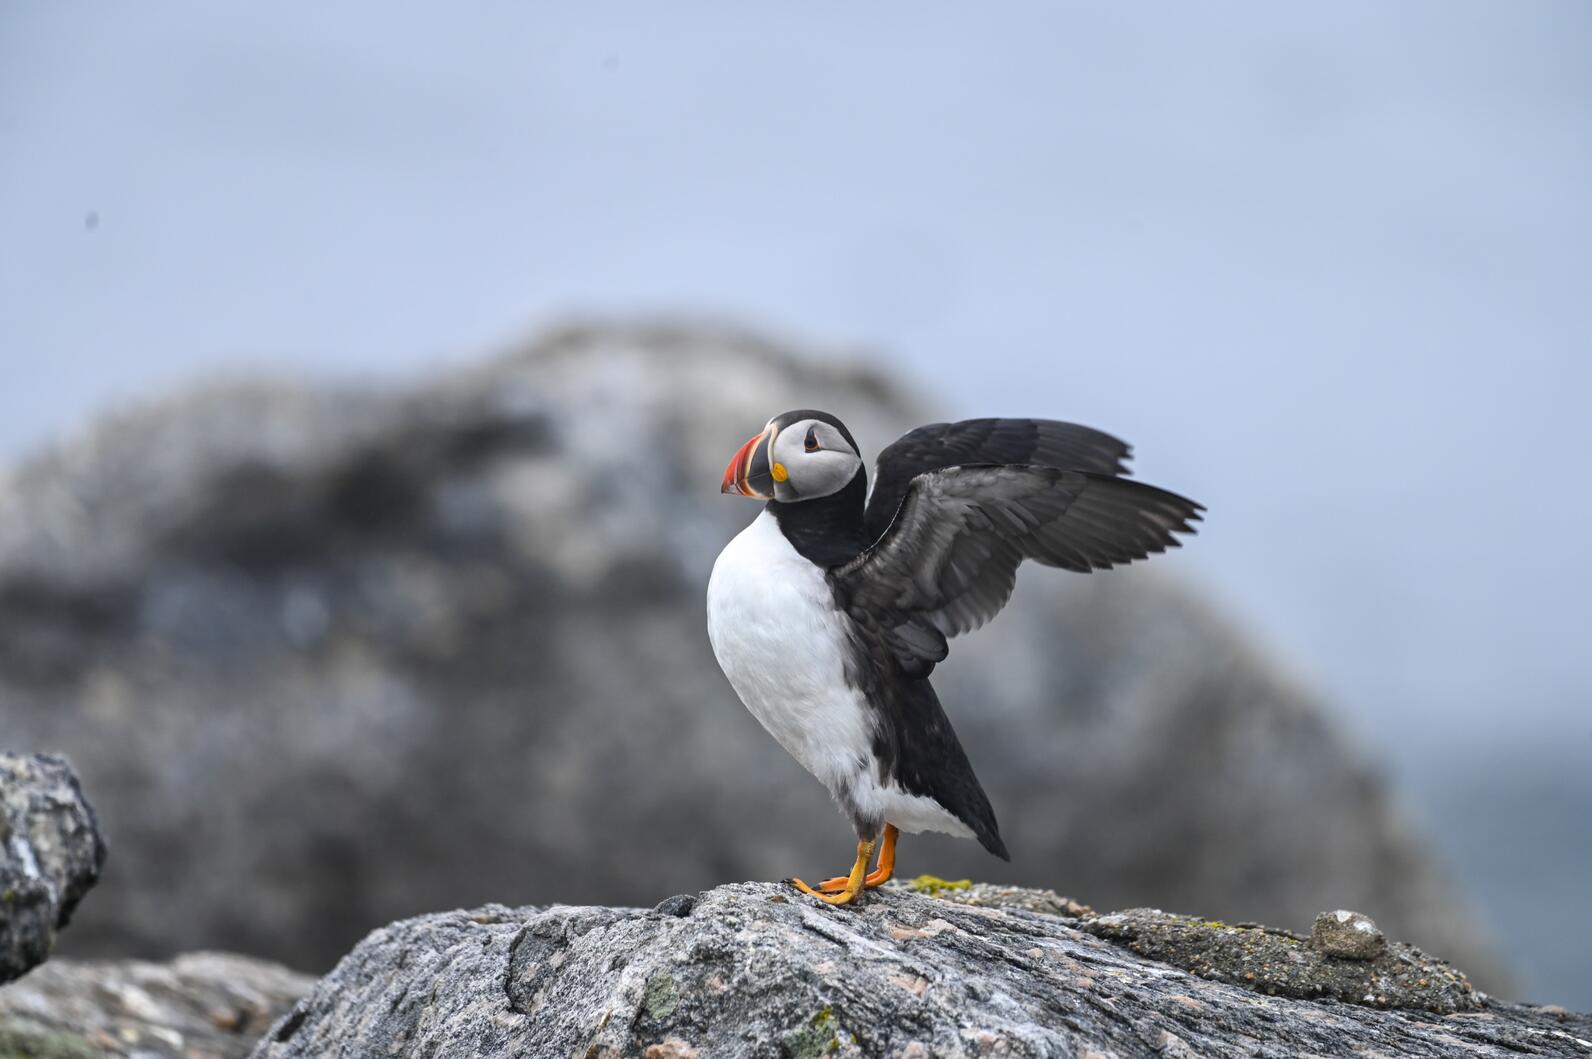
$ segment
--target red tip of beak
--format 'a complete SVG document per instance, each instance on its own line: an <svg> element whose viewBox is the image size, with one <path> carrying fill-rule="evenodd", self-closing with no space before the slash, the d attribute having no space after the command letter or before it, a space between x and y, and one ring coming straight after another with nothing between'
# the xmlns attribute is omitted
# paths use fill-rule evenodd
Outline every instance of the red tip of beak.
<svg viewBox="0 0 1592 1059"><path fill-rule="evenodd" d="M755 447L765 436L761 433L742 445L727 466L722 482L721 493L745 496L756 496L747 487L746 481L748 464Z"/></svg>

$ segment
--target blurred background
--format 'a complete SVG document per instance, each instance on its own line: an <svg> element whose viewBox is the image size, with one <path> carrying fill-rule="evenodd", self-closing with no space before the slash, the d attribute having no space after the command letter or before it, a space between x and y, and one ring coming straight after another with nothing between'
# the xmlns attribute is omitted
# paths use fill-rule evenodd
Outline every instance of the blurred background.
<svg viewBox="0 0 1592 1059"><path fill-rule="evenodd" d="M816 403L846 418L870 450L933 417L1028 415L1083 420L1133 442L1136 474L1208 504L1201 536L1143 571L1079 578L1026 569L1013 613L958 646L941 688L1012 841L1012 866L937 839L902 846L904 868L1046 884L1105 908L1140 902L1303 929L1320 907L1358 906L1510 995L1592 1009L1592 493L1583 484L1592 443L1592 10L1582 3L923 5L479 4L444 11L359 3L301 11L162 2L121 9L21 3L0 18L0 744L71 754L110 828L109 872L63 940L70 951L143 955L224 945L320 970L367 929L400 915L471 901L653 900L719 880L838 869L851 839L825 797L740 710L707 653L700 598L714 554L755 512L715 493L724 462L774 412Z"/></svg>

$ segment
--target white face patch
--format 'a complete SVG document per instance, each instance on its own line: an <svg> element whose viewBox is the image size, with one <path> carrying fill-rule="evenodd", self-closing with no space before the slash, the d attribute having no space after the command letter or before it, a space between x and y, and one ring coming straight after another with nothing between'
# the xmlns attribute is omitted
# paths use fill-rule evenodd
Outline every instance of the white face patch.
<svg viewBox="0 0 1592 1059"><path fill-rule="evenodd" d="M774 480L776 498L784 503L828 496L846 487L863 463L860 456L832 424L816 419L805 419L781 428L769 445L769 461Z"/></svg>

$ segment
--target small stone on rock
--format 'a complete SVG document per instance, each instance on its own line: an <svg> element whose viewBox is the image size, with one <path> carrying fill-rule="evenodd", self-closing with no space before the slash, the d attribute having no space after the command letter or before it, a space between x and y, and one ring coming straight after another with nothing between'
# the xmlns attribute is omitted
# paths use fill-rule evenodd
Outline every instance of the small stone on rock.
<svg viewBox="0 0 1592 1059"><path fill-rule="evenodd" d="M657 904L654 910L665 915L681 918L689 916L696 902L696 896L683 894L669 897Z"/></svg>
<svg viewBox="0 0 1592 1059"><path fill-rule="evenodd" d="M1310 940L1311 947L1326 955L1355 960L1371 960L1382 954L1388 946L1385 937L1372 919L1364 914L1348 910L1321 912L1315 919Z"/></svg>

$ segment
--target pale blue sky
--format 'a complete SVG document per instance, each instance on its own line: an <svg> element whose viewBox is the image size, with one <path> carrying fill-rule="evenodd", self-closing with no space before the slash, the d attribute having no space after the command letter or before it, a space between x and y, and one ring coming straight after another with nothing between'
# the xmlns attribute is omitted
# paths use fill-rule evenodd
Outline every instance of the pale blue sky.
<svg viewBox="0 0 1592 1059"><path fill-rule="evenodd" d="M1043 414L1098 423L1136 443L1140 476L1193 493L1212 509L1206 532L1179 562L1308 681L1333 696L1488 903L1494 839L1463 805L1478 777L1533 771L1562 779L1527 820L1523 873L1564 879L1555 849L1588 847L1592 793L1592 491L1585 486L1592 435L1592 8L1582 3L1334 3L1310 4L627 4L318 5L288 18L277 5L12 3L0 10L0 358L0 458L15 459L105 405L220 369L389 373L480 353L563 313L690 311L874 351L957 414Z"/></svg>

